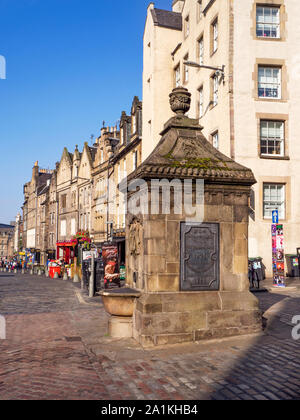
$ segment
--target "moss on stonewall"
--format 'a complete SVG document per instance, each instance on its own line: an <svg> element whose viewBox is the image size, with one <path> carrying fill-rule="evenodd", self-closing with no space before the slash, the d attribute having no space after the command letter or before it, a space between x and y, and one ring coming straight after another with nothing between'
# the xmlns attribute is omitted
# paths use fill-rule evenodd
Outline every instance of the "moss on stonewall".
<svg viewBox="0 0 300 420"><path fill-rule="evenodd" d="M168 154L164 156L164 158L170 160L170 166L174 168L198 169L203 169L207 170L210 169L221 170L219 169L226 170L230 170L227 165L226 162L219 161L211 158L190 158L180 161L176 160L173 156L171 152L168 153Z"/></svg>

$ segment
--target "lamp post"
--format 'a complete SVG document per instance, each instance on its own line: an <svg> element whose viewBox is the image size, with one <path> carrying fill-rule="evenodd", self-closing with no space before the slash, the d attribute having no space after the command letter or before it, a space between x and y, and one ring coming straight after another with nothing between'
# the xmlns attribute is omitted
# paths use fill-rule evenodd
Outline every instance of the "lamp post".
<svg viewBox="0 0 300 420"><path fill-rule="evenodd" d="M223 65L220 67L208 66L199 64L195 62L191 61L184 61L184 65L197 68L203 68L213 70L215 70L217 75L221 75L224 81L225 73L225 65Z"/></svg>

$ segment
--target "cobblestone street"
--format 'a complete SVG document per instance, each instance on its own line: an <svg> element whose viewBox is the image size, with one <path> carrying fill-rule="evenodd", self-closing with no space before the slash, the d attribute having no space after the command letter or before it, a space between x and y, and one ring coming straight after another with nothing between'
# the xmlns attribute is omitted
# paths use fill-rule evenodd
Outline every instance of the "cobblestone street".
<svg viewBox="0 0 300 420"><path fill-rule="evenodd" d="M300 340L296 341L291 338L292 317L300 314L300 289L294 289L272 293L256 293L268 321L265 334L195 344L171 346L145 351L134 340L118 340L108 337L106 331L107 318L99 297L90 299L80 293L80 289L69 281L47 279L43 277L0 273L0 314L5 316L7 327L7 339L0 341L0 400L11 399L84 399L103 400L128 399L132 400L141 399L201 400L206 399L300 399Z"/></svg>

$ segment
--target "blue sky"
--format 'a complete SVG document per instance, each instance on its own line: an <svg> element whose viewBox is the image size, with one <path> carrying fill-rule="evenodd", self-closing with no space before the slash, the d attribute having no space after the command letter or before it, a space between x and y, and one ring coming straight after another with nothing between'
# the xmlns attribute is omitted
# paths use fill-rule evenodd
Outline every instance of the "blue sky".
<svg viewBox="0 0 300 420"><path fill-rule="evenodd" d="M129 112L132 100L135 95L142 97L142 40L148 0L108 0L0 0L0 55L5 56L7 67L7 79L0 82L0 223L7 223L14 219L23 202L23 184L30 180L33 164L37 159L41 168L53 168L60 158L65 145L72 151L77 143L81 149L84 142L89 141L91 134L98 136L103 120L108 125L113 125L118 121L122 110ZM155 0L155 7L170 10L172 0Z"/></svg>

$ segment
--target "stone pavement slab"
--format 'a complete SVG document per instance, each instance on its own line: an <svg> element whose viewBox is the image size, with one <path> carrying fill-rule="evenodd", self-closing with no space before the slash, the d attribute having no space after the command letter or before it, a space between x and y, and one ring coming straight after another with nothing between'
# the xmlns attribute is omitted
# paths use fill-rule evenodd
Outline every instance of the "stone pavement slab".
<svg viewBox="0 0 300 420"><path fill-rule="evenodd" d="M9 276L0 273L0 314L5 315L7 323L7 339L0 341L0 400L11 399L27 399L138 400L184 400L225 400L253 400L300 399L300 342L291 338L291 317L300 312L300 292L270 293L256 293L265 314L267 327L263 334L182 345L176 345L145 350L132 339L113 339L107 336L107 317L99 297L90 299L70 282L42 277L21 275Z"/></svg>

